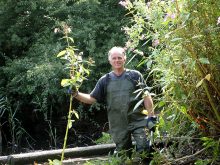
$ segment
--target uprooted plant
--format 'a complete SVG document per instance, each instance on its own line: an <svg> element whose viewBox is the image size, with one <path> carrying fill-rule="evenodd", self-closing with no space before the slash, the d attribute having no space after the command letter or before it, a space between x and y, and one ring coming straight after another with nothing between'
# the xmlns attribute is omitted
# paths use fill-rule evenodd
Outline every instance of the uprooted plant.
<svg viewBox="0 0 220 165"><path fill-rule="evenodd" d="M66 61L65 66L65 68L69 73L70 78L62 79L61 84L63 87L67 88L73 92L79 91L78 90L85 79L86 81L86 77L87 77L91 71L87 68L92 65L93 61L90 59L87 61L82 59L83 52L77 53L78 50L73 46L70 45L74 43L74 42L73 38L69 37L68 35L71 31L70 27L65 23L63 23L62 26L64 35L63 39L65 39L67 44L67 47L63 50L58 53L57 57L61 59ZM69 106L69 110L67 120L68 118L67 125L64 140L63 149L60 161L56 160L49 160L50 165L51 164L62 164L62 163L64 159L64 154L66 146L68 135L68 130L71 128L74 121L72 118L73 114L79 120L79 116L76 110L74 110L72 106L73 98L74 98L72 94L70 94Z"/></svg>

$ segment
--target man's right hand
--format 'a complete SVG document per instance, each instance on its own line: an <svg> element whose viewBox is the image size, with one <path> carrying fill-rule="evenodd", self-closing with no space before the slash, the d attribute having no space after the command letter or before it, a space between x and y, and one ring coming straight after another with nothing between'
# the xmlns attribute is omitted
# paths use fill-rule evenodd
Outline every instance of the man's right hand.
<svg viewBox="0 0 220 165"><path fill-rule="evenodd" d="M69 87L67 91L67 93L73 96L74 97L76 97L78 94L79 93L75 86L71 87Z"/></svg>

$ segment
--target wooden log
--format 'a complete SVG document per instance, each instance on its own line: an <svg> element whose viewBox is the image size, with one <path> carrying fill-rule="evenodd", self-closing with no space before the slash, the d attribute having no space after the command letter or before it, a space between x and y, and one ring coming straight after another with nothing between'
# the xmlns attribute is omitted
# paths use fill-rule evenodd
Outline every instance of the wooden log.
<svg viewBox="0 0 220 165"><path fill-rule="evenodd" d="M29 163L33 164L34 161L38 162L48 162L48 159L52 159L50 160L56 159L60 159L62 151L62 149L58 149L56 150L40 151L28 153L15 154L7 156L1 156L0 159L0 164L18 165L31 164ZM99 155L105 155L114 150L115 148L115 144L100 144L102 145L97 145L85 147L81 147L71 148L65 149L65 158L72 158L83 157Z"/></svg>

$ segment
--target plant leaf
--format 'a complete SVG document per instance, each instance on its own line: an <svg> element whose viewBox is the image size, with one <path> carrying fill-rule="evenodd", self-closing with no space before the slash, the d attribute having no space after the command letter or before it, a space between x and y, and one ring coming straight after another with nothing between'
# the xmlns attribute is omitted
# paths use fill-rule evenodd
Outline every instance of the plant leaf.
<svg viewBox="0 0 220 165"><path fill-rule="evenodd" d="M170 41L172 42L179 41L183 39L184 38L175 38Z"/></svg>
<svg viewBox="0 0 220 165"><path fill-rule="evenodd" d="M201 80L197 83L196 88L197 88L202 85L204 79Z"/></svg>
<svg viewBox="0 0 220 165"><path fill-rule="evenodd" d="M61 161L60 161L56 159L54 160L53 161L53 165L61 165Z"/></svg>
<svg viewBox="0 0 220 165"><path fill-rule="evenodd" d="M164 106L165 104L165 102L164 101L160 101L158 105L159 108Z"/></svg>
<svg viewBox="0 0 220 165"><path fill-rule="evenodd" d="M62 50L64 51L59 52L57 56L58 57L60 57L66 54L66 50Z"/></svg>
<svg viewBox="0 0 220 165"><path fill-rule="evenodd" d="M79 115L77 111L74 110L72 111L76 118L79 119Z"/></svg>
<svg viewBox="0 0 220 165"><path fill-rule="evenodd" d="M209 60L206 58L199 58L199 61L203 64L210 64Z"/></svg>
<svg viewBox="0 0 220 165"><path fill-rule="evenodd" d="M61 86L66 87L71 85L71 79L62 79L61 84Z"/></svg>
<svg viewBox="0 0 220 165"><path fill-rule="evenodd" d="M61 84L61 86L64 86L62 87L67 86L68 82L68 79L62 79Z"/></svg>
<svg viewBox="0 0 220 165"><path fill-rule="evenodd" d="M141 99L135 106L133 110L134 111L143 103L144 99Z"/></svg>
<svg viewBox="0 0 220 165"><path fill-rule="evenodd" d="M212 74L207 74L205 77L206 80L210 81L211 75Z"/></svg>
<svg viewBox="0 0 220 165"><path fill-rule="evenodd" d="M72 128L72 123L71 119L68 123L68 127L69 129Z"/></svg>

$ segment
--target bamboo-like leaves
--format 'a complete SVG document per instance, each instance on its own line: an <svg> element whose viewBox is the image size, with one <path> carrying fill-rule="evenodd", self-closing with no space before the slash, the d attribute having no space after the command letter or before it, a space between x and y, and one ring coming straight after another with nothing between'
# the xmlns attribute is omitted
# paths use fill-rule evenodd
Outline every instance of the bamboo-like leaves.
<svg viewBox="0 0 220 165"><path fill-rule="evenodd" d="M135 106L133 110L134 111L144 102L144 98L140 100L139 100L137 104Z"/></svg>

